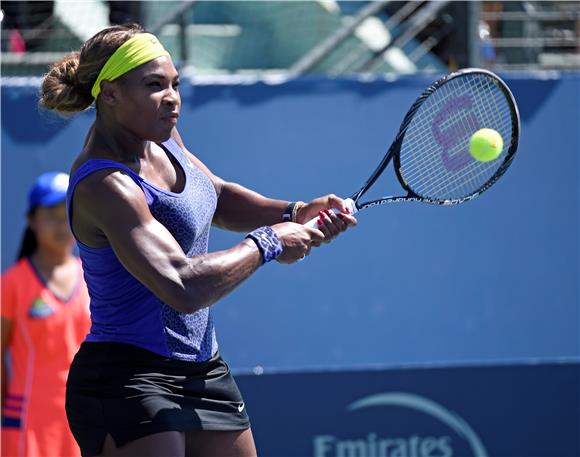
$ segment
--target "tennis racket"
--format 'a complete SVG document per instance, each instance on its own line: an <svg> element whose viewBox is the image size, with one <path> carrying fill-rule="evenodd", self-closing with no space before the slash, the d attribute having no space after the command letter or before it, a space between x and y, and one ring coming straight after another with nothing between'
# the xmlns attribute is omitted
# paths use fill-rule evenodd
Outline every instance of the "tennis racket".
<svg viewBox="0 0 580 457"><path fill-rule="evenodd" d="M513 95L505 83L495 74L486 70L473 68L460 70L447 75L436 81L422 93L408 111L394 140L383 159L361 188L345 201L353 214L364 209L385 204L412 201L438 205L455 205L472 200L487 190L502 176L513 161L519 143L520 125L518 109ZM473 158L469 151L470 137L481 128L495 129L502 136L504 143L500 155L492 161L482 162ZM386 168L393 159L396 175L406 195L392 196L361 202L361 198L369 190ZM310 227L317 227L317 217L305 224Z"/></svg>

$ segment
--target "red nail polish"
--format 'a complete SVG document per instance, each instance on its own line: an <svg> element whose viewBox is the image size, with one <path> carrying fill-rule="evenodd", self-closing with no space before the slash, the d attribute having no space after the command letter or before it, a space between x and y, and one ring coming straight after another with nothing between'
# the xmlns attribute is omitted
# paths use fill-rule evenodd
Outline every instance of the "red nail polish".
<svg viewBox="0 0 580 457"><path fill-rule="evenodd" d="M322 220L320 219L318 219L317 222L319 226L323 224Z"/></svg>

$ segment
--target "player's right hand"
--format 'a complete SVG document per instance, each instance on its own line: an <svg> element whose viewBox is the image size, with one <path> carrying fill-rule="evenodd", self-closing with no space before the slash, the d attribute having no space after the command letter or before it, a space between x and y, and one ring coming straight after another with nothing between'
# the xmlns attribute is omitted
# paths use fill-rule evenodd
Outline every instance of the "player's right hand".
<svg viewBox="0 0 580 457"><path fill-rule="evenodd" d="M317 229L305 227L304 225L291 222L286 222L271 226L282 243L283 248L283 252L275 259L281 263L289 264L301 260L310 253L311 248L320 246L325 239L323 232Z"/></svg>

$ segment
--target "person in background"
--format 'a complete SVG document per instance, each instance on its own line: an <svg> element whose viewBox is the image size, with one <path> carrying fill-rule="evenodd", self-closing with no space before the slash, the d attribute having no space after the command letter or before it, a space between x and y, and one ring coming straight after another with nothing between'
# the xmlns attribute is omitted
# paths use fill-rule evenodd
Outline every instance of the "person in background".
<svg viewBox="0 0 580 457"><path fill-rule="evenodd" d="M90 322L87 291L80 262L72 253L74 241L67 222L66 205L66 193L68 185L68 174L51 171L38 177L29 194L27 224L17 262L2 275L1 282L2 428L2 456L56 456L61 457L80 456L80 451L68 427L65 410L65 389L70 363L89 330ZM6 363L8 350L10 354L9 370Z"/></svg>

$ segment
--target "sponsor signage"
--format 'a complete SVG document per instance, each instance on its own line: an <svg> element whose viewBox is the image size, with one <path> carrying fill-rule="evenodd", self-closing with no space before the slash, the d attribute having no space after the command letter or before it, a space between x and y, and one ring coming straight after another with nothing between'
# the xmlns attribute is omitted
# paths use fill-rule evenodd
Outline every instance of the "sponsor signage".
<svg viewBox="0 0 580 457"><path fill-rule="evenodd" d="M310 373L240 375L236 377L246 401L259 454L263 456L364 457L540 457L563 457L580 456L580 363L556 363L547 364L353 371Z"/></svg>
<svg viewBox="0 0 580 457"><path fill-rule="evenodd" d="M459 416L431 400L418 395L402 392L391 392L367 396L352 403L345 409L349 412L360 412L357 422L370 410L376 408L385 421L394 423L389 434L370 432L364 438L343 440L331 435L323 435L315 436L313 442L314 457L321 457L342 455L347 456L387 457L392 456L437 456L448 457L454 455L471 455L479 457L487 457L484 445L469 424ZM412 433L396 426L398 419L406 414L414 423ZM380 422L373 427L381 429ZM432 432L440 430L437 436Z"/></svg>

